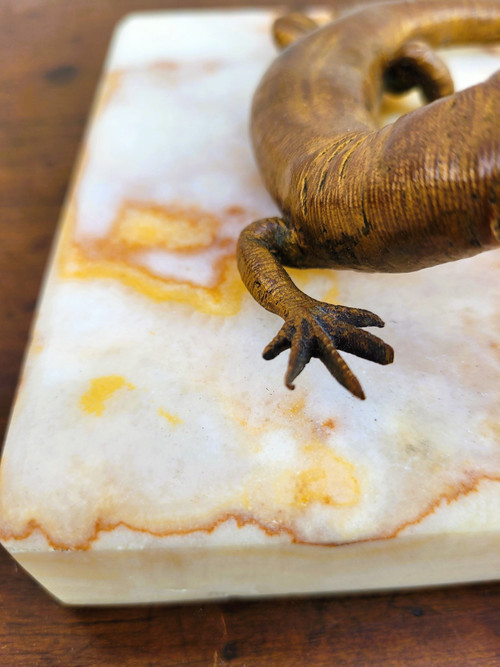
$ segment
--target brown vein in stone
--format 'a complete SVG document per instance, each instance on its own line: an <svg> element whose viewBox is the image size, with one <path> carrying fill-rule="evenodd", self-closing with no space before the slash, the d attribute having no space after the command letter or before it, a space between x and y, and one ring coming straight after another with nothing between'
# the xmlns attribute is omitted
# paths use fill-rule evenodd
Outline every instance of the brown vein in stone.
<svg viewBox="0 0 500 667"><path fill-rule="evenodd" d="M441 493L421 512L417 516L402 523L393 530L375 536L349 541L315 542L302 539L291 526L270 524L261 520L249 513L235 512L225 512L210 522L202 523L186 528L159 530L153 530L131 524L126 521L109 522L101 518L96 520L92 535L84 541L78 544L62 542L54 538L43 526L40 522L32 519L28 522L25 530L20 533L0 531L0 539L5 542L26 540L38 530L45 538L49 546L56 550L79 551L89 551L102 533L109 533L119 528L125 528L133 532L144 534L159 538L189 535L198 532L210 534L227 521L234 520L239 529L248 526L256 526L270 537L288 535L292 543L304 545L334 547L386 540L395 538L408 527L419 524L428 516L434 513L444 501L448 505L469 494L477 491L480 483L484 481L500 482L500 476L474 474L470 473L468 480L462 482L452 490Z"/></svg>

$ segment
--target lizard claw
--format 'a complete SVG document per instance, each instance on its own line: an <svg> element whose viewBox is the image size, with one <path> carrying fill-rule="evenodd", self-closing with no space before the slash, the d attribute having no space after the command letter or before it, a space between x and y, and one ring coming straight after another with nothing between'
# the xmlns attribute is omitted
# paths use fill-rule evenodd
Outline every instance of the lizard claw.
<svg viewBox="0 0 500 667"><path fill-rule="evenodd" d="M286 322L277 334L264 350L262 355L265 360L272 360L285 350L291 347L291 328Z"/></svg>
<svg viewBox="0 0 500 667"><path fill-rule="evenodd" d="M378 316L368 311L316 302L310 306L301 306L295 309L275 337L264 350L263 357L268 360L274 358L287 349L291 349L285 380L286 386L290 389L294 388L293 382L313 356L319 358L337 381L358 398L364 399L365 395L359 382L337 350L345 351L380 364L392 363L394 356L393 349L379 338L368 332L359 330L359 327L372 326L383 327L384 323Z"/></svg>

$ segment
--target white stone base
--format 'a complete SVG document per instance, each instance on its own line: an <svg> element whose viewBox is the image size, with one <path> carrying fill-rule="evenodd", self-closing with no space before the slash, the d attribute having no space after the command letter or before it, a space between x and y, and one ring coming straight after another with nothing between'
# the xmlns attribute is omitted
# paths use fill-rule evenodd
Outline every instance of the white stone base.
<svg viewBox="0 0 500 667"><path fill-rule="evenodd" d="M260 353L282 324L247 295L235 268L235 243L241 229L256 218L278 214L255 169L248 139L248 116L252 91L275 54L269 31L275 14L269 10L158 13L132 16L120 25L110 53L39 308L0 468L0 538L5 548L55 596L69 604L109 604L373 590L488 580L500 576L500 252L407 275L370 275L312 270L292 273L299 286L316 298L374 311L387 322L382 337L395 348L395 363L384 368L356 358L347 359L368 394L365 403L351 397L316 360L301 374L292 393L283 386L286 355L266 363ZM483 78L499 66L499 52L491 49L446 54L459 88ZM417 104L415 96L386 102L386 119Z"/></svg>

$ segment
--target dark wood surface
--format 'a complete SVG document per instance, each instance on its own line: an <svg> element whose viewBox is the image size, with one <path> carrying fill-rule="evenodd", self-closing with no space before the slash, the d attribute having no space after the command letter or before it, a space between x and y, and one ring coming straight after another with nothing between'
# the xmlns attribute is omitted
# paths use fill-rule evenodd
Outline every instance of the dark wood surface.
<svg viewBox="0 0 500 667"><path fill-rule="evenodd" d="M493 584L393 594L333 598L255 601L162 607L154 606L78 610L60 607L1 550L0 555L0 665L282 665L286 666L305 665L500 665L500 587ZM181 1L127 0L0 0L0 421L0 438L4 433L41 280L62 203L113 26L126 12L182 6ZM210 2L199 0L189 6L210 6ZM218 6L233 6L244 2L217 2Z"/></svg>

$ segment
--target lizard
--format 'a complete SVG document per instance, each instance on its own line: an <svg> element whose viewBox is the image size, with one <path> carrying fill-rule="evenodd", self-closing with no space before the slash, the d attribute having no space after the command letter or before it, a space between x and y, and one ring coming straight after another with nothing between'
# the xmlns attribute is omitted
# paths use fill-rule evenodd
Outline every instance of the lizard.
<svg viewBox="0 0 500 667"><path fill-rule="evenodd" d="M321 26L305 15L290 13L274 23L274 38L282 50L262 78L253 97L250 120L251 138L259 172L283 216L259 219L245 227L238 238L237 263L244 284L260 305L285 320L281 330L265 348L262 356L269 360L290 348L285 384L289 389L312 356L319 358L337 381L360 400L366 398L360 383L338 350L382 364L393 362L394 349L364 327L384 327L383 319L368 310L317 301L299 289L283 267L347 269L370 272L407 272L470 256L500 246L500 70L485 81L455 94L451 74L435 48L451 45L500 41L500 3L496 0L406 0L366 6ZM402 93L419 86L427 103L383 127L378 126L382 92Z"/></svg>

